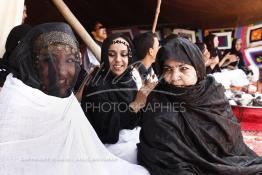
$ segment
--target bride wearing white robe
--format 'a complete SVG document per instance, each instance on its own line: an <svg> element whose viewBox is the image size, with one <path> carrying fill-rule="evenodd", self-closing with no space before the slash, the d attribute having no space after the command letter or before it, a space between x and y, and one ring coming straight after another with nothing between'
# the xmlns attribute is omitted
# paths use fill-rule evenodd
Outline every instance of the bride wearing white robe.
<svg viewBox="0 0 262 175"><path fill-rule="evenodd" d="M73 94L66 98L60 98L47 95L37 89L32 88L26 85L18 79L13 78L10 73L0 94L0 174L20 175L72 175L76 174L79 175L84 174L105 175L109 174L120 175L126 174L143 175L149 174L143 167L129 163L116 157L109 153L100 141L92 127L85 116L77 100Z"/></svg>
<svg viewBox="0 0 262 175"><path fill-rule="evenodd" d="M148 171L141 166L132 164L120 159L108 152L97 136L94 130L85 116L79 103L73 94L63 98L46 93L44 88L42 89L34 88L38 84L32 81L30 86L28 80L33 77L23 76L18 76L20 71L21 75L29 72L22 72L27 65L23 65L23 60L11 60L19 63L17 67L22 65L22 69L18 68L16 76L9 74L0 94L0 175L7 175L92 175L122 175L126 174L143 175L149 175ZM73 44L68 35L72 35L69 26L63 23L50 23L48 24L43 24L32 30L38 34L44 27L44 33L48 31L60 31L57 33L52 33L50 40L57 38L52 35L59 35L64 32L66 34L57 40L63 39L68 40L64 45ZM26 48L18 45L18 49ZM54 78L52 75L48 78ZM58 80L62 82L65 80ZM20 77L19 79L14 77Z"/></svg>

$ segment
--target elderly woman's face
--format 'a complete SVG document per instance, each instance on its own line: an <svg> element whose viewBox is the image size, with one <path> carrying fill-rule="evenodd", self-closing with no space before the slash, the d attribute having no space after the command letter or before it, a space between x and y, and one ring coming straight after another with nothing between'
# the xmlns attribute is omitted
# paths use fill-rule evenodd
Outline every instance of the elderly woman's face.
<svg viewBox="0 0 262 175"><path fill-rule="evenodd" d="M40 79L42 81L44 88L43 90L47 92L47 94L57 93L59 93L55 95L59 97L64 97L68 96L69 91L72 89L73 83L75 79L76 69L76 65L79 62L76 56L76 54L71 47L67 45L58 44L56 45L52 45L47 48L49 49L43 49L38 55L38 67Z"/></svg>
<svg viewBox="0 0 262 175"><path fill-rule="evenodd" d="M188 64L187 64L171 59L165 61L163 70L164 76L164 80L169 84L179 87L184 87L194 85L197 83L197 76L196 71L194 67Z"/></svg>
<svg viewBox="0 0 262 175"><path fill-rule="evenodd" d="M128 49L128 42L122 38L116 38L113 42L109 47L108 52L109 63L111 72L115 75L118 76L122 74L128 67L128 54L129 56Z"/></svg>

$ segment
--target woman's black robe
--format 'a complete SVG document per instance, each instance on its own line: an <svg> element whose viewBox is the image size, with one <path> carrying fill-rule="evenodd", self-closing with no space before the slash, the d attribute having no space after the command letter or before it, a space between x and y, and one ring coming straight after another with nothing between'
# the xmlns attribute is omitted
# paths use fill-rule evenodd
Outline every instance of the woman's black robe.
<svg viewBox="0 0 262 175"><path fill-rule="evenodd" d="M95 73L93 78L84 89L81 105L89 121L94 128L98 136L103 143L108 143L112 144L117 142L119 138L119 131L123 129L132 129L137 126L140 120L139 116L129 108L129 104L134 100L137 92L137 88L131 74L131 70L129 67L121 76L115 76L110 72L108 58L108 49L114 39L121 37L126 39L129 43L129 64L133 63L132 62L132 54L133 48L132 44L128 39L121 35L116 34L107 38L104 42L102 46L102 55L101 62L102 60L101 68Z"/></svg>
<svg viewBox="0 0 262 175"><path fill-rule="evenodd" d="M85 94L82 98L82 107L87 117L94 128L101 141L104 143L116 143L119 138L119 131L122 129L132 129L137 126L139 121L139 117L129 108L129 104L135 99L136 92L136 85L131 76L127 76L122 78L114 83L114 78L110 76L105 81L103 76L98 82L95 81L85 88L83 94Z"/></svg>
<svg viewBox="0 0 262 175"><path fill-rule="evenodd" d="M144 113L142 120L142 129L140 133L140 143L138 146L138 159L141 164L148 168L152 175L169 175L173 174L180 175L188 174L219 175L253 175L259 172L262 173L262 159L246 146L243 140L238 122L232 113L228 100L224 96L224 89L221 84L216 83L213 78L208 77L199 89L188 89L183 96L174 96L153 91L149 98L149 103L152 107L155 104L169 105L173 103L176 105L173 110L159 107L157 111ZM168 85L160 85L155 90L162 91L168 89Z"/></svg>
<svg viewBox="0 0 262 175"><path fill-rule="evenodd" d="M196 85L188 87L180 88L166 83L162 80L161 82L148 97L148 103L142 117L142 128L140 134L140 142L138 145L138 161L149 170L152 175L250 175L262 174L262 159L254 152L245 145L241 132L240 126L232 112L231 107L224 94L224 89L222 85L218 83L210 76L204 76L205 69L203 69L204 65L201 61L201 56L193 45L178 38L179 41L174 41L161 50L165 53L163 58L178 58L183 59L183 55L178 50L182 50L186 52L185 61L189 62L191 61L197 72L200 81ZM168 53L168 49L172 50Z"/></svg>

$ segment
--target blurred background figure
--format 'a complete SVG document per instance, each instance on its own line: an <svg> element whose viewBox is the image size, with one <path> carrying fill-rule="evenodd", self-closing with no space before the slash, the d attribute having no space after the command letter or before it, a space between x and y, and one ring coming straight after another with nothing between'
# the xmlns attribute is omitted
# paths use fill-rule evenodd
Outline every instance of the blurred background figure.
<svg viewBox="0 0 262 175"><path fill-rule="evenodd" d="M0 87L2 87L6 79L6 77L9 73L9 60L10 56L14 50L19 44L25 35L30 31L32 27L29 25L25 24L21 24L13 28L10 32L7 38L7 40L5 46L5 50L6 50L3 56L3 59L0 59Z"/></svg>
<svg viewBox="0 0 262 175"><path fill-rule="evenodd" d="M158 80L152 66L155 62L157 53L159 49L160 45L156 34L151 32L147 32L136 36L133 40L134 46L135 46L136 56L137 62L136 62L132 71L132 74L135 80L136 84L138 88L139 89L147 83L150 82L157 82Z"/></svg>
<svg viewBox="0 0 262 175"><path fill-rule="evenodd" d="M99 67L100 66L100 62L98 60L88 47L85 47L85 48L81 57L82 57L81 62L81 68L76 84L74 88L74 92L77 93L82 90L81 87L81 86L84 81L85 77L91 73L94 69L95 67ZM101 48L103 42L107 37L107 33L106 29L102 24L102 23L98 21L94 21L88 24L88 32L94 40L97 45Z"/></svg>
<svg viewBox="0 0 262 175"><path fill-rule="evenodd" d="M91 34L92 37L97 44L101 47L103 42L107 37L107 32L105 26L99 21L95 21L88 24L88 33ZM98 60L91 51L88 47L87 47L84 52L83 59L83 66L86 71L88 71L93 68L100 65L100 64Z"/></svg>

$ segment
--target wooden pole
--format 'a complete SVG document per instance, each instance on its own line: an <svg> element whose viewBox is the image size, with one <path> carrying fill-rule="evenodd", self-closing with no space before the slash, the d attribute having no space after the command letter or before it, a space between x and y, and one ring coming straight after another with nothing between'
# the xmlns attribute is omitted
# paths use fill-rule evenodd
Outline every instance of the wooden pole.
<svg viewBox="0 0 262 175"><path fill-rule="evenodd" d="M74 15L63 1L64 0L52 0L54 4L57 8L58 10L63 16L66 20L72 27L76 32L82 39L84 42L90 49L98 60L100 63L101 57L101 49L95 42L85 29Z"/></svg>
<svg viewBox="0 0 262 175"><path fill-rule="evenodd" d="M157 2L157 6L155 14L155 16L152 28L152 33L155 33L156 28L159 14L160 12L161 0L158 0Z"/></svg>
<svg viewBox="0 0 262 175"><path fill-rule="evenodd" d="M80 86L78 90L75 94L76 97L79 102L81 102L83 94L83 93L85 86L88 82L89 81L90 81L93 76L93 72L97 70L95 70L96 68L93 69L89 70L86 76Z"/></svg>

